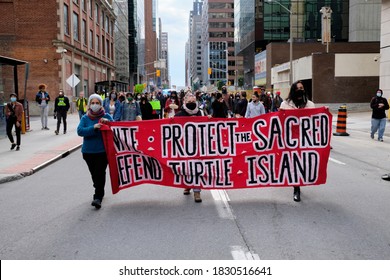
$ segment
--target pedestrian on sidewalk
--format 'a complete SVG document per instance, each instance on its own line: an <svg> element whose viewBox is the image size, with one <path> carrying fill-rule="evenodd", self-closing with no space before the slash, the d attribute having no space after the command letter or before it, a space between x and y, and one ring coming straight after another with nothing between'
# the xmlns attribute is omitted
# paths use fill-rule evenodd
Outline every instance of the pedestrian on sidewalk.
<svg viewBox="0 0 390 280"><path fill-rule="evenodd" d="M67 117L67 113L70 107L69 101L68 97L65 96L63 91L61 89L59 92L59 96L55 99L54 118L57 118L57 128L54 134L58 135L61 123L61 118L63 122L63 133L66 134L67 130L67 120L66 122Z"/></svg>
<svg viewBox="0 0 390 280"><path fill-rule="evenodd" d="M77 129L77 132L79 136L83 137L82 151L83 158L87 164L88 168L89 169L95 190L91 205L97 209L101 209L101 204L105 193L106 171L108 163L107 157L100 128L102 123L106 123L113 120L110 114L106 113L102 105L104 100L97 94L92 94L88 100L88 109L86 114L81 119Z"/></svg>
<svg viewBox="0 0 390 280"><path fill-rule="evenodd" d="M39 90L39 91L36 95L36 101L41 110L40 111L42 130L49 130L48 126L47 128L48 118L49 107L48 102L50 101L50 97L48 92L46 91L47 87L45 84L41 84L38 86Z"/></svg>
<svg viewBox="0 0 390 280"><path fill-rule="evenodd" d="M381 97L383 96L383 92L380 88L376 92L376 96L371 99L370 106L372 110L371 127L371 138L374 139L375 134L378 130L378 141L384 142L383 141L383 137L386 125L386 115L385 111L389 109L389 105L386 99L386 98Z"/></svg>
<svg viewBox="0 0 390 280"><path fill-rule="evenodd" d="M293 109L311 108L315 108L315 104L312 101L308 100L307 94L304 89L303 83L301 81L297 81L291 85L290 91L288 96L285 101L282 102L280 106L280 110ZM298 202L301 200L300 195L300 187L298 186L299 187L294 187L293 198L294 201Z"/></svg>
<svg viewBox="0 0 390 280"><path fill-rule="evenodd" d="M84 97L84 93L82 90L79 94L79 96L76 101L76 106L78 111L79 117L80 120L85 113L86 113L88 102L87 98Z"/></svg>
<svg viewBox="0 0 390 280"><path fill-rule="evenodd" d="M7 135L11 143L11 148L9 149L13 150L16 146L16 151L20 151L21 137L21 126L23 114L23 106L21 103L17 102L17 96L15 93L11 93L10 96L10 101L11 102L7 103L5 112L6 118L6 129ZM14 125L15 125L15 129L17 141L15 145L14 139L12 134L12 130Z"/></svg>

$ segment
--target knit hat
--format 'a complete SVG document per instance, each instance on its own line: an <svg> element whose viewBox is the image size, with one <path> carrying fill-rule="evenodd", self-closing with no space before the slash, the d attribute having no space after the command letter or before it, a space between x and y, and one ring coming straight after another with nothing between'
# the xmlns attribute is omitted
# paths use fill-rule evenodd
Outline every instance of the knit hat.
<svg viewBox="0 0 390 280"><path fill-rule="evenodd" d="M89 106L93 98L94 99L98 99L100 103L100 105L103 105L103 101L100 95L93 93L95 94L90 95L88 100L88 104Z"/></svg>

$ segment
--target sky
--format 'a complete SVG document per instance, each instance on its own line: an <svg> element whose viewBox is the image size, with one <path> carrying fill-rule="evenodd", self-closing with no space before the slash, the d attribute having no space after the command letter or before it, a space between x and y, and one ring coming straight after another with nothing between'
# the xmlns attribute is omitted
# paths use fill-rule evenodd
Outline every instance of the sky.
<svg viewBox="0 0 390 280"><path fill-rule="evenodd" d="M162 32L168 32L168 44L169 68L171 79L171 85L181 86L185 86L185 45L188 39L189 30L188 29L189 14L193 7L193 0L157 0L158 2L157 16L162 20Z"/></svg>

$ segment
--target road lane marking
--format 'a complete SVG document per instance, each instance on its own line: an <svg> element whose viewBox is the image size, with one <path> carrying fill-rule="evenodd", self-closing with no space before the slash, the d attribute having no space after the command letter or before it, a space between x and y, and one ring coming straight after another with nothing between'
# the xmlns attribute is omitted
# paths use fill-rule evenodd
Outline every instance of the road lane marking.
<svg viewBox="0 0 390 280"><path fill-rule="evenodd" d="M342 162L340 161L339 161L330 157L329 156L329 160L335 163L342 165L346 165L347 164Z"/></svg>
<svg viewBox="0 0 390 280"><path fill-rule="evenodd" d="M225 190L212 190L210 191L212 195L212 196L216 203L216 206L219 217L221 218L233 220L234 216L231 208L229 204L230 199L228 195Z"/></svg>
<svg viewBox="0 0 390 280"><path fill-rule="evenodd" d="M258 255L251 252L241 246L231 246L231 253L234 260L260 260L260 258Z"/></svg>

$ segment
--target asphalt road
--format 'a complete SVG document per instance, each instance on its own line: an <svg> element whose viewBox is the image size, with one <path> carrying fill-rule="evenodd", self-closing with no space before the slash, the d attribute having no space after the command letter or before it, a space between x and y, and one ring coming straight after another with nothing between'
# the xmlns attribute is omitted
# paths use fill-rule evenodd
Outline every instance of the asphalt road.
<svg viewBox="0 0 390 280"><path fill-rule="evenodd" d="M333 137L331 156L328 167L328 181L326 185L302 188L302 202L297 203L292 200L292 188L247 189L226 191L202 191L203 203L194 203L192 196L184 196L181 189L147 185L126 189L113 196L108 183L102 209L97 212L90 204L93 192L90 176L79 150L32 175L20 180L0 185L0 259L77 260L81 259L168 260L228 260L232 259L305 260L311 259L350 260L390 259L390 182L382 181L380 176L390 170L389 151L390 141L380 142L370 139L365 129L353 131L349 137Z"/></svg>

